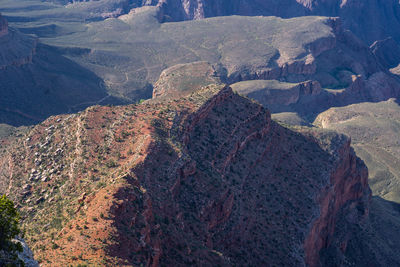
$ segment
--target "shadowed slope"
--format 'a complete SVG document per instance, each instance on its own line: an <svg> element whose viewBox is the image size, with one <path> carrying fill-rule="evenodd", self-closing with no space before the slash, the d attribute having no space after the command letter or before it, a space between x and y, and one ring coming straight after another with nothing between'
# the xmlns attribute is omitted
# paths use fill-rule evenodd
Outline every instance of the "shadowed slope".
<svg viewBox="0 0 400 267"><path fill-rule="evenodd" d="M11 27L0 39L0 122L16 125L37 123L51 115L70 112L75 112L90 105L116 101L109 97L104 87L102 80L93 73L67 58L61 55L54 48L38 43L37 39L27 35L22 34Z"/></svg>
<svg viewBox="0 0 400 267"><path fill-rule="evenodd" d="M27 240L43 265L81 263L100 265L134 265L139 263L177 265L197 264L246 265L266 264L289 265L295 262L298 266L318 265L321 260L318 253L323 247L330 246L338 213L356 214L358 224L367 218L369 191L366 168L353 152L346 137L327 132L307 128L287 129L272 121L267 109L233 93L229 87L209 86L183 98L172 100L155 100L139 105L115 107L93 107L77 115L52 117L9 146L1 158L1 188L18 202L23 216ZM331 259L341 263L342 252L338 251ZM346 243L350 237L340 239Z"/></svg>

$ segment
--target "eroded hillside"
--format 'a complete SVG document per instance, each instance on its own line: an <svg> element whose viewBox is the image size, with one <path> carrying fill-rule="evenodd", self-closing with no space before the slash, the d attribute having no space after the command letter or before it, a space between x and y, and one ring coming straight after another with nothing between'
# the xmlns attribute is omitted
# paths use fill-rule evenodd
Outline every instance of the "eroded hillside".
<svg viewBox="0 0 400 267"><path fill-rule="evenodd" d="M184 90L195 89L210 83L221 81L228 84L251 80L274 80L286 83L319 83L322 90L315 91L312 97L291 95L289 91L281 91L290 98L297 98L297 102L285 105L279 111L300 112L303 118L311 122L318 113L334 106L340 106L365 101L379 101L398 96L400 88L399 79L388 70L397 63L385 47L396 47L394 40L378 42L371 48L367 46L344 27L340 19L319 17L303 17L288 19L273 17L246 17L238 16L209 18L200 20L166 23L160 23L161 11L155 7L136 8L124 15L82 23L80 5L93 4L103 5L101 0L64 7L47 3L37 6L30 2L32 12L17 13L10 2L4 8L15 26L25 33L34 34L40 37L37 53L30 68L35 67L30 73L19 69L12 73L3 72L5 76L0 86L20 88L15 92L23 94L31 89L26 87L33 84L41 88L31 97L50 101L54 97L48 96L54 89L59 103L65 103L63 109L57 105L45 113L37 103L29 105L22 95L10 95L8 103L18 98L18 103L23 102L24 110L16 109L12 116L7 117L9 121L18 120L28 123L29 119L21 120L21 113L40 118L61 112L77 110L88 105L103 104L116 99L107 97L107 93L132 102L150 98L157 93L158 87ZM209 68L214 74L205 79L201 77L189 81L184 79L176 83L167 79L165 73L189 76L193 73L199 74L196 69L201 64L209 64ZM81 88L76 94L66 94L68 88ZM53 76L54 72L66 74L62 80L57 76ZM265 88L269 91L276 88ZM44 71L42 66L48 66ZM87 91L81 94L83 88Z"/></svg>
<svg viewBox="0 0 400 267"><path fill-rule="evenodd" d="M159 21L168 21L197 20L211 17L237 15L246 16L277 16L287 18L313 15L335 17L341 17L346 27L352 31L369 45L378 40L382 40L388 37L392 37L398 42L400 41L399 22L400 4L395 0L380 1L376 0L287 0L276 1L272 0L263 1L255 0L154 0L149 1L131 0L96 0L88 1L76 0L46 0L45 2L57 3L61 5L49 5L45 3L28 1L25 5L45 6L56 10L62 8L66 12L86 18L103 18L115 17L149 7L158 9L160 13Z"/></svg>
<svg viewBox="0 0 400 267"><path fill-rule="evenodd" d="M115 107L92 107L77 115L51 117L2 151L1 190L14 197L22 213L26 238L37 258L43 265L88 263L95 265L132 265L143 263L155 265L215 264L228 265L281 264L318 265L322 260L318 253L322 248L331 247L330 239L335 231L335 222L339 213L352 214L356 219L348 224L361 223L368 218L370 191L367 182L367 171L364 165L355 155L347 138L333 133L303 128L289 129L271 121L269 112L261 106L232 92L229 87L210 86L183 98L172 100L156 100L138 105ZM343 251L338 249L332 260L342 263ZM345 245L350 235L340 239Z"/></svg>
<svg viewBox="0 0 400 267"><path fill-rule="evenodd" d="M363 158L369 169L371 186L375 194L391 201L400 202L400 190L399 186L400 178L399 159L400 153L399 146L400 142L399 137L399 106L395 98L387 101L376 103L366 103L351 105L341 108L333 108L319 115L316 120L315 123L321 127L344 133L352 137L353 143L358 155Z"/></svg>
<svg viewBox="0 0 400 267"><path fill-rule="evenodd" d="M11 125L24 125L40 122L51 115L70 112L75 112L93 104L118 103L118 100L108 95L102 80L93 73L58 53L56 49L38 42L37 38L24 34L8 26L6 20L0 15L0 123L7 123Z"/></svg>

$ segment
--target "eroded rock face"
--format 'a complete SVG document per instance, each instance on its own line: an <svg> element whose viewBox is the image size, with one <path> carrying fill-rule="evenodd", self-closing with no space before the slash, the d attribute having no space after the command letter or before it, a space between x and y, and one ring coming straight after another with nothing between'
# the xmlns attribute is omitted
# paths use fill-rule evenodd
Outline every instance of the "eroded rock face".
<svg viewBox="0 0 400 267"><path fill-rule="evenodd" d="M322 90L321 85L316 81L309 81L298 83L286 83L273 80L256 80L252 81L246 81L233 84L232 88L239 93L247 96L258 101L259 103L268 108L271 112L276 113L285 110L288 106L296 104L304 97L312 97L320 94Z"/></svg>
<svg viewBox="0 0 400 267"><path fill-rule="evenodd" d="M285 0L278 1L274 0L263 1L255 0L99 0L86 1L80 0L46 0L48 1L57 2L68 5L74 5L79 8L88 12L90 17L96 14L104 18L109 17L115 17L129 13L130 9L146 6L158 6L162 15L160 21L172 21L195 20L212 17L236 15L255 16L277 16L285 18L289 18L310 15L334 17L341 17L344 22L344 26L349 29L369 45L378 40L382 40L390 36L394 38L396 42L400 42L400 22L399 18L400 8L400 3L396 0L388 0L383 2L379 0Z"/></svg>
<svg viewBox="0 0 400 267"><path fill-rule="evenodd" d="M8 33L0 37L0 122L16 126L37 123L53 114L70 112L75 109L81 109L85 107L85 101L87 106L107 98L105 89L101 87L102 81L92 72L61 55L54 47L46 46L39 42L37 38L22 33L11 27L5 29Z"/></svg>
<svg viewBox="0 0 400 267"><path fill-rule="evenodd" d="M311 230L305 242L306 260L310 266L319 266L323 265L320 258L320 254L321 250L330 246L334 235L336 223L340 214L346 213L350 218L348 223L359 223L368 219L369 207L369 203L371 196L371 191L368 185L368 170L364 164L355 154L348 140L337 152L338 161L337 167L332 173L330 179L330 186L325 188L321 193L319 198L320 212L318 219L314 222ZM347 239L343 239L341 243L341 247L337 249L338 253L343 255L336 255L336 259L331 261L341 261L337 259L343 258L347 244L353 233L348 233Z"/></svg>
<svg viewBox="0 0 400 267"><path fill-rule="evenodd" d="M26 239L44 265L71 263L71 255L77 255L74 262L111 265L136 265L142 262L150 266L169 265L174 266L192 263L203 265L256 265L263 264L307 266L320 263L318 251L329 244L339 209L350 215L355 207L363 207L367 217L369 191L364 164L356 158L346 137L313 129L287 129L271 120L269 112L258 104L236 94L228 87L214 86L203 88L183 98L175 99L155 99L139 105L112 107L93 107L80 114L50 118L4 150L0 162L6 166L0 175L1 192L7 192L20 206L26 232ZM36 231L37 226L47 231Z"/></svg>
<svg viewBox="0 0 400 267"><path fill-rule="evenodd" d="M384 65L386 68L390 68L395 67L400 63L400 47L393 38L389 37L387 39L375 41L370 47L373 54L378 58L380 63Z"/></svg>
<svg viewBox="0 0 400 267"><path fill-rule="evenodd" d="M267 1L247 0L243 1L235 0L181 0L159 0L156 4L155 1L140 3L143 5L157 5L161 7L168 16L174 20L186 20L199 19L209 17L233 15L244 15L251 16L256 15L290 17L294 17L308 15L318 15L336 17L340 17L344 20L345 27L350 29L359 37L370 44L377 40L381 40L390 36L394 37L397 42L400 40L400 23L398 14L400 13L400 3L396 0L391 0L383 2L376 0L353 0L349 1L345 0L291 0L275 1L271 0Z"/></svg>
<svg viewBox="0 0 400 267"><path fill-rule="evenodd" d="M32 62L32 58L36 52L37 41L33 38L21 35L13 29L9 30L7 20L0 15L0 71L5 68L9 66L21 66Z"/></svg>
<svg viewBox="0 0 400 267"><path fill-rule="evenodd" d="M190 83L197 79L200 86L214 81L208 73L212 73L225 83L232 84L234 89L258 101L273 112L299 112L306 117L323 111L333 106L340 106L365 101L381 101L400 95L400 84L397 78L387 70L388 64L393 64L397 59L381 52L388 49L378 47L386 47L390 45L390 41L385 42L386 46L380 43L370 48L349 31L344 28L340 19L336 18L324 19L324 27L312 33L324 33L317 37L299 29L303 25L300 19L282 20L289 22L297 22L295 26L287 28L277 34L275 38L268 41L273 49L267 50L264 45L258 54L268 55L263 58L256 55L255 51L260 45L252 41L252 49L243 48L232 41L223 42L218 51L223 55L218 63L198 63L181 64L166 70L160 77L155 87L153 96L178 94L184 90L192 90L199 87L193 87ZM299 40L307 40L311 39L299 46ZM316 25L310 25L306 29L319 27ZM247 55L248 61L243 60L244 56L238 55ZM195 22L200 24L206 20ZM181 83L186 80L188 85ZM230 36L236 36L234 31ZM162 93L160 88L165 89ZM207 19L213 21L218 19Z"/></svg>

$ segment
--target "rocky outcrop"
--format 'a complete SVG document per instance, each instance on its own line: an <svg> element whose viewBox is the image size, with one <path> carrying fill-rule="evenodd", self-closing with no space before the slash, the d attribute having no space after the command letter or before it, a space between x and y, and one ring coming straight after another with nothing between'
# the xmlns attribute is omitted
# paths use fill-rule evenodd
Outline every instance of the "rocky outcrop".
<svg viewBox="0 0 400 267"><path fill-rule="evenodd" d="M276 1L270 0L266 1L250 0L156 0L147 1L137 0L101 1L63 0L46 0L48 1L57 2L78 8L87 12L88 16L115 17L129 13L131 9L146 6L154 6L160 9L160 21L172 21L195 20L212 17L236 15L255 16L276 16L287 18L312 15L334 17L341 17L344 23L345 28L349 29L369 45L378 40L382 40L388 37L393 37L396 42L400 42L400 22L399 18L400 6L397 0L389 0L382 3L378 0L354 0L350 1L340 0L286 0Z"/></svg>
<svg viewBox="0 0 400 267"><path fill-rule="evenodd" d="M398 257L386 256L390 255L396 255L400 246L397 228L399 224L397 215L400 198L399 181L400 176L399 161L399 137L397 127L400 116L400 109L396 99L392 99L383 102L373 103L368 102L330 109L323 113L319 114L314 123L320 127L336 131L351 136L353 145L358 156L364 160L368 168L370 185L374 195L370 212L370 218L354 228L342 223L337 224L335 228L340 229L335 235L344 236L350 231L358 234L352 236L350 241L346 243L347 247L346 260L348 264L354 266L353 259L365 254L364 262L359 265L367 265L371 262L378 262L377 266L398 266L400 261ZM361 214L354 214L342 219L346 222ZM327 256L334 251L328 249ZM357 244L364 243L362 247ZM362 228L361 232L356 228ZM331 240L334 244L336 240Z"/></svg>
<svg viewBox="0 0 400 267"><path fill-rule="evenodd" d="M320 111L318 106L324 106L322 110L335 105L342 105L362 100L373 101L378 97L380 88L377 77L385 86L383 96L396 97L398 86L396 81L366 45L343 27L339 18L306 17L287 19L272 17L246 17L236 16L212 18L202 20L160 24L157 20L156 6L135 9L125 16L91 24L91 30L76 38L70 38L69 46L79 46L83 43L87 44L87 48L78 53L59 48L57 52L62 51L78 62L82 62L102 78L108 88L134 102L151 97L176 91L189 92L207 84L221 81L228 84L249 80L278 80L283 82L298 83L309 81L318 82L322 88L334 89L313 103L307 102L303 106L313 106L312 112ZM353 83L352 79L354 75L365 81L364 87L359 89L366 98L357 98L359 95L351 95L352 90L347 90ZM103 28L115 29L113 39ZM96 103L99 101L89 100L80 103ZM46 87L45 91L52 91L45 83L41 88ZM18 108L22 113L29 114L26 109ZM371 80L371 86L367 87L368 79L374 76ZM341 90L350 91L341 97ZM86 41L77 41L83 37ZM100 44L105 49L98 49ZM369 90L374 90L373 97ZM295 101L296 95L289 102ZM94 32L97 38L91 37ZM16 89L22 87L15 84ZM122 48L116 51L117 46Z"/></svg>
<svg viewBox="0 0 400 267"><path fill-rule="evenodd" d="M207 85L211 84L222 83L217 73L216 68L207 62L192 62L194 63L179 64L164 70L161 74L159 79L155 84L153 90L153 98L163 96L173 97L177 97L189 94Z"/></svg>
<svg viewBox="0 0 400 267"><path fill-rule="evenodd" d="M15 237L15 238L11 240L12 244L20 246L17 251L13 251L7 250L7 245L5 248L4 245L0 251L0 265L3 266L18 266L35 267L39 267L38 263L34 259L33 254L29 247L28 246L22 238L18 236ZM18 251L20 249L22 250Z"/></svg>
<svg viewBox="0 0 400 267"><path fill-rule="evenodd" d="M252 80L276 80L283 83L302 84L306 87L312 85L312 89L290 86L294 90L288 90L287 86L267 85L251 89L245 94L255 99L275 112L283 112L302 111L307 117L312 113L320 112L332 106L339 106L362 101L379 101L398 96L400 92L400 82L386 69L387 65L376 49L371 49L353 34L344 28L340 19L336 18L325 18L322 25L314 24L310 25L303 31L296 27L299 24L303 25L305 17L287 20L273 20L278 24L285 25L285 30L276 36L268 41L272 47L268 49L263 45L261 51L253 52L259 45L256 38L252 42L252 50L236 44L247 41L233 41L238 33L234 30L230 35L233 39L223 41L217 49L222 55L218 60L207 67L207 63L196 62L176 65L164 71L153 89L153 96L162 95L173 95L184 91L183 88L190 92L209 83L221 81L230 84L246 81L253 86L264 82ZM218 21L222 23L232 22L236 20L216 18L190 23L194 32L196 25ZM308 33L309 28L317 28L320 35L316 36ZM182 42L193 37L182 38ZM322 90L322 88L331 88L331 90ZM258 55L269 55L264 58ZM243 88L242 93L247 90ZM243 60L247 56L248 60Z"/></svg>
<svg viewBox="0 0 400 267"><path fill-rule="evenodd" d="M258 101L261 104L270 110L275 113L287 109L287 106L295 104L299 102L301 98L306 97L319 95L321 93L322 89L319 83L315 81L308 81L300 83L286 83L273 80L255 80L253 81L246 81L232 84L232 88L239 93L247 96Z"/></svg>
<svg viewBox="0 0 400 267"><path fill-rule="evenodd" d="M31 250L26 243L23 238L19 237L17 237L15 241L16 241L21 244L23 251L18 254L18 258L24 263L26 267L39 267L39 265L37 261L34 258L33 254Z"/></svg>
<svg viewBox="0 0 400 267"><path fill-rule="evenodd" d="M355 156L346 137L313 129L287 129L271 120L269 112L258 104L236 94L229 87L210 85L182 98L166 99L158 98L139 105L111 107L93 107L78 115L52 117L9 146L2 162L11 164L1 173L0 181L7 181L5 190L19 204L26 233L26 239L43 265L69 264L73 254L75 264L135 265L145 263L150 266L168 265L173 266L194 263L202 265L249 265L270 264L284 266L293 264L297 266L316 265L320 262L319 252L328 246L337 246L330 243L340 211L350 217L356 207L367 215L369 194L365 167ZM68 207L62 218L57 207ZM335 238L344 244L347 238ZM341 260L338 253L332 260ZM36 226L47 231L36 231ZM355 218L353 223L358 223L361 219ZM309 87L300 85L306 92Z"/></svg>

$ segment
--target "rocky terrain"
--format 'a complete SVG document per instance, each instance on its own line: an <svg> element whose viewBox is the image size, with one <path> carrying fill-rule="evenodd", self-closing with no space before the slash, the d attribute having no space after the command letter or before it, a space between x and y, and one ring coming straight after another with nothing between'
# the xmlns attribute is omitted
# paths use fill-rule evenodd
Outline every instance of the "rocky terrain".
<svg viewBox="0 0 400 267"><path fill-rule="evenodd" d="M315 91L312 97L307 98L308 104L299 103L299 106L310 108L303 113L318 113L332 106L345 105L356 102L385 100L391 97L397 97L399 90L399 81L383 62L383 57L377 57L379 49L372 49L365 45L350 32L344 29L340 20L317 17L306 17L291 19L281 19L273 17L227 17L175 23L159 23L155 20L156 12L152 9L147 9L139 13L123 16L117 19L109 19L100 23L93 23L85 33L81 33L73 39L85 40L85 46L94 49L92 53L83 56L69 55L76 60L89 61L97 74L105 80L107 85L129 99L148 98L151 94L160 95L157 83L168 84L174 90L194 90L208 82L215 82L208 73L192 69L199 64L209 65L209 73L228 84L251 80L276 80L281 82L298 83L310 81L319 83L324 90ZM197 86L184 84L178 77L187 77L189 73L195 73L196 77L203 75ZM121 52L109 52L107 47L113 47L112 43L127 53L118 61L116 56ZM54 45L62 43L72 45L75 41L68 39L52 39ZM105 65L94 67L103 58L114 59ZM148 28L141 30L139 26L147 23ZM166 76L163 70L171 74L166 81ZM109 29L119 29L110 35ZM136 65L123 63L123 59ZM134 55L133 59L126 55ZM119 40L117 45L114 40Z"/></svg>
<svg viewBox="0 0 400 267"><path fill-rule="evenodd" d="M338 108L333 108L319 115L314 123L323 128L331 129L348 135L352 137L353 144L358 155L363 158L367 165L369 170L369 178L371 186L375 194L385 199L399 203L400 201L400 190L399 186L400 178L399 160L400 154L399 146L400 142L398 133L399 131L399 114L400 108L396 100L392 99L387 101L376 103L364 103Z"/></svg>
<svg viewBox="0 0 400 267"><path fill-rule="evenodd" d="M39 37L36 59L45 53L46 61L59 62L63 60L70 70L79 69L78 73L72 72L54 87L86 88L87 93L74 95L75 103L70 103L73 99L59 99L60 103L69 102L52 110L36 110L41 107L24 105L25 110L13 108L13 115L4 115L3 122L17 124L39 121L31 118L20 118L21 114L30 114L39 120L52 114L77 110L93 104L118 103L114 98L105 98L110 94L118 98L120 102L135 102L161 94L158 88L172 87L172 91L193 90L209 83L221 82L229 84L252 80L273 80L286 83L319 83L322 89L309 96L301 96L296 103L288 102L279 110L287 112L298 112L303 120L312 122L317 114L333 106L341 106L366 101L381 101L398 96L400 85L398 77L388 70L397 65L396 44L393 38L379 41L369 47L345 28L346 23L343 19L316 17L303 17L288 19L272 17L247 17L239 16L210 18L192 21L160 23L164 14L160 7L148 6L132 9L123 15L117 15L112 18L91 20L82 23L84 10L78 5L97 4L103 7L102 1L91 1L64 6L46 3L37 4L29 2L29 12L16 11L14 2L5 2L3 10L19 30ZM32 81L7 74L9 81L5 78L0 85L5 87L17 82L14 86L29 91L27 84L31 87ZM52 66L48 71L68 72L60 66ZM193 72L197 78L189 81L185 78L179 81L174 78L191 76ZM41 88L50 88L43 80L34 76L33 81L42 80ZM133 2L127 5L139 6L144 4ZM21 99L21 96L10 96L9 99ZM38 64L47 65L37 60ZM170 4L166 2L161 6Z"/></svg>
<svg viewBox="0 0 400 267"><path fill-rule="evenodd" d="M230 88L215 85L206 87L183 98L155 100L138 105L111 107L95 106L75 115L51 117L2 150L0 189L14 197L22 213L27 242L34 251L36 259L44 266L59 264L124 265L183 265L190 264L251 265L263 263L277 265L291 264L317 266L327 260L341 264L349 260L346 255L346 245L352 237L351 232L339 237L335 226L337 221L349 228L369 222L370 191L367 181L367 168L355 155L347 137L316 129L300 128L286 128L271 120L269 112L261 106L234 93ZM341 220L339 214L348 214L349 219ZM330 250L329 259L321 252ZM349 263L356 264L358 259L351 259Z"/></svg>
<svg viewBox="0 0 400 267"><path fill-rule="evenodd" d="M93 73L61 55L52 47L42 44L34 37L23 34L12 28L7 28L7 23L1 18L4 23L3 32L8 34L0 35L0 122L16 126L30 124L39 122L51 115L80 110L90 105L99 103L119 103L114 98L108 95L101 80Z"/></svg>
<svg viewBox="0 0 400 267"><path fill-rule="evenodd" d="M165 70L161 73L160 77L154 86L152 98L160 97L164 96L173 97L178 97L198 90L201 88L210 84L216 84L221 83L221 79L218 76L217 71L214 66L213 66L207 62L194 62L192 63L182 64L176 65Z"/></svg>
<svg viewBox="0 0 400 267"><path fill-rule="evenodd" d="M21 213L26 240L41 266L67 265L112 266L164 266L202 265L235 266L400 266L400 219L399 155L400 33L398 1L358 0L284 0L280 1L236 0L153 0L149 1L129 0L2 0L0 20L0 194L6 193L16 202ZM123 103L127 106L98 106ZM38 124L30 127L14 126Z"/></svg>
<svg viewBox="0 0 400 267"><path fill-rule="evenodd" d="M388 37L393 37L398 43L400 40L399 21L400 7L399 1L393 0L383 1L375 0L327 0L283 0L279 1L273 0L264 1L254 0L155 0L148 1L130 0L101 0L83 1L61 0L47 0L65 5L69 8L83 10L88 14L85 16L114 17L128 13L133 9L145 6L153 6L159 8L162 15L160 21L172 21L195 20L212 17L233 15L252 16L277 16L287 18L312 15L335 17L342 17L345 27L349 29L368 44L372 44L375 40L382 40Z"/></svg>
<svg viewBox="0 0 400 267"><path fill-rule="evenodd" d="M266 33L265 37L271 47L260 46L261 50L249 51L243 46L236 44L242 42L229 37L235 45L234 49L230 48L227 41L223 44L227 53L221 52L222 58L208 67L208 72L193 70L192 64L207 64L205 63L191 63L169 68L160 77L155 86L153 97L181 93L188 90L195 90L211 79L210 75L217 76L220 81L232 84L232 88L242 94L255 99L274 113L283 112L293 112L311 124L317 115L333 106L342 106L367 101L376 102L399 96L400 85L398 76L390 72L389 68L395 65L395 51L396 45L392 39L376 43L369 48L365 45L350 32L342 28L341 20L321 18L323 25L319 25L319 18L304 18L284 20L268 18L271 29L262 28ZM188 77L190 73L196 73L197 86L188 86L182 82L182 77ZM286 32L278 37L274 34L274 29ZM163 92L157 88L159 83L169 90ZM243 19L239 18L232 18L232 24ZM290 31L292 23L296 23L295 30ZM322 34L320 36L312 35L310 28L316 33ZM255 56L263 53L264 59ZM248 43L252 37L249 36L244 43ZM252 41L257 42L260 37L258 36ZM194 23L199 24L208 20L204 20ZM277 22L279 27L270 25ZM304 31L308 32L311 36L304 35ZM258 44L252 43L253 50ZM213 19L209 22L217 21L221 19ZM230 20L224 19L225 24ZM257 23L258 18L252 22ZM274 36L271 40L268 36Z"/></svg>
<svg viewBox="0 0 400 267"><path fill-rule="evenodd" d="M233 84L232 88L239 93L247 96L258 101L261 104L273 112L276 113L287 111L288 107L299 102L301 98L317 96L322 93L321 85L316 81L310 81L295 83L280 82L276 80L254 80L250 81L245 81Z"/></svg>

